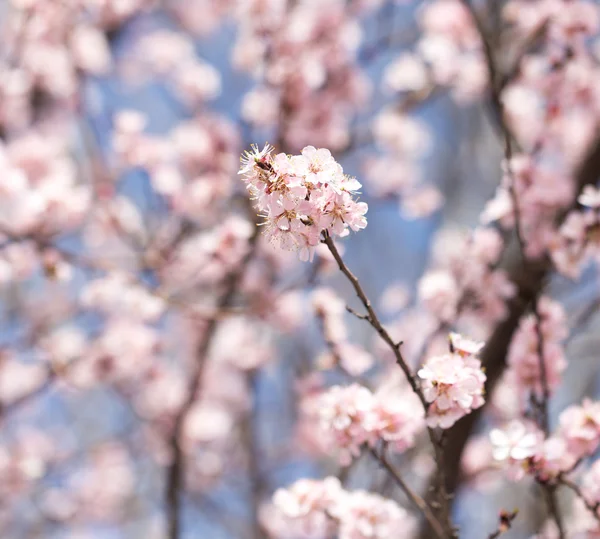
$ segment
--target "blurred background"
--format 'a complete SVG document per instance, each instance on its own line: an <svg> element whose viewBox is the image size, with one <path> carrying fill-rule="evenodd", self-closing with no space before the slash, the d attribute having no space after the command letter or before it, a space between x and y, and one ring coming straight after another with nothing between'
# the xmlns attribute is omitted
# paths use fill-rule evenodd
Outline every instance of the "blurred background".
<svg viewBox="0 0 600 539"><path fill-rule="evenodd" d="M392 359L368 324L344 311L346 304L360 311L360 304L325 250L309 262L265 242L238 172L240 155L252 145L272 144L277 152L297 154L306 146L325 147L362 186L360 200L369 203L367 228L338 242L344 257L415 370L426 355L447 347L447 331L459 329L485 341L513 310L479 321L477 306L442 321L418 290L424 274L462 257L473 229L507 216L490 202L503 180L506 129L510 128L514 151L544 157L561 182L572 183L599 130L600 85L597 1L561 0L393 0L0 0L0 525L2 537L63 539L323 537L288 530L270 505L273 492L301 478L339 477L347 488L379 492L411 510L409 502L367 453L348 466L340 466L333 443L318 429L318 395L328 387L358 381L373 389L402 382ZM490 463L489 428L519 411L511 386L499 384L496 398L449 446L454 518L463 539L485 537L496 528L499 508L521 510L508 537L523 538L537 534L547 515L534 481L512 482ZM551 423L567 405L598 395L598 286L595 268L587 266L576 280L545 270L533 283L563 304L572 331L565 344L568 367L550 405ZM415 489L426 490L433 463L423 432L413 447L392 459ZM515 282L532 276L518 268L512 226L495 226L505 243L493 263ZM498 353L495 381L500 378L512 332ZM556 79L561 63L572 60L578 67ZM569 494L560 500L569 514ZM394 537L420 536L399 531Z"/></svg>

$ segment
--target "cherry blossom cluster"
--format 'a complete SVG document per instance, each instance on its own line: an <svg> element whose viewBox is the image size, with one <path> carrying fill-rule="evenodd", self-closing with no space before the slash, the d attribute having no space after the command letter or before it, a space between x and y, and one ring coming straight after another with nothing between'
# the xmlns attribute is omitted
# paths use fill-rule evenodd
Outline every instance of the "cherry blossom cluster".
<svg viewBox="0 0 600 539"><path fill-rule="evenodd" d="M436 186L422 181L420 160L432 149L433 137L428 126L422 119L409 115L411 108L429 99L434 93L448 89L457 102L471 102L482 95L488 83L488 73L480 37L468 8L459 0L436 0L422 3L417 13L417 21L422 31L412 52L404 52L388 65L383 76L383 87L389 92L402 94L401 106L386 107L377 117L373 126L373 135L379 147L384 151L383 155L371 158L366 169L366 176L374 193L380 196L399 195L402 213L409 218L420 218L431 214L443 205L444 197Z"/></svg>
<svg viewBox="0 0 600 539"><path fill-rule="evenodd" d="M408 536L414 532L416 522L408 512L391 500L363 490L348 491L343 489L338 479L333 477L328 477L322 480L299 480L288 488L277 490L273 497L273 506L269 512L265 512L265 520L273 537L284 539L291 537L320 537L324 538L337 537L341 539L391 539L397 536L399 529Z"/></svg>
<svg viewBox="0 0 600 539"><path fill-rule="evenodd" d="M443 235L434 249L434 260L440 268L430 270L420 279L418 288L419 298L426 309L443 323L448 323L462 316L469 324L469 329L473 334L481 332L504 317L506 313L506 301L515 294L515 286L509 281L505 270L495 268L503 250L504 243L499 233L492 228L476 228L470 236L451 237L452 243L448 242L449 238Z"/></svg>
<svg viewBox="0 0 600 539"><path fill-rule="evenodd" d="M234 48L232 61L234 65L252 74L258 81L257 86L247 93L242 104L242 115L250 123L259 127L274 128L280 122L279 111L285 111L284 120L278 131L287 148L298 149L310 142L337 150L349 145L349 127L353 111L366 102L370 92L370 83L364 73L358 68L356 58L361 39L361 30L355 13L373 7L378 2L352 2L350 8L343 0L331 0L325 4L314 0L292 3L273 0L267 3L254 1L242 2L238 10L239 34Z"/></svg>
<svg viewBox="0 0 600 539"><path fill-rule="evenodd" d="M73 469L66 479L65 484L45 491L40 502L43 512L47 517L59 522L68 521L75 516L98 521L110 521L123 515L135 492L135 467L127 447L116 441L100 443L78 467ZM106 481L109 477L113 481Z"/></svg>
<svg viewBox="0 0 600 539"><path fill-rule="evenodd" d="M194 48L194 42L191 36L172 30L163 29L141 34L140 38L128 51L129 57L121 60L122 67L129 78L138 83L150 74L167 84L173 92L183 103L195 108L217 97L221 91L220 73L212 66L196 56Z"/></svg>
<svg viewBox="0 0 600 539"><path fill-rule="evenodd" d="M415 52L404 52L387 67L383 82L387 88L396 92L420 92L432 84L450 88L454 98L460 101L469 101L481 95L485 89L488 81L488 75L480 36L474 24L472 16L467 7L458 0L437 0L424 4L419 12L418 20L422 33L415 47Z"/></svg>
<svg viewBox="0 0 600 539"><path fill-rule="evenodd" d="M502 428L492 430L490 436L493 446L493 458L504 465L512 479L519 480L527 474L532 475L543 481L555 480L559 475L571 472L581 460L594 454L600 445L600 403L584 399L583 405L573 405L565 409L559 416L559 425L555 433L546 438L538 426L529 421L515 419Z"/></svg>
<svg viewBox="0 0 600 539"><path fill-rule="evenodd" d="M585 208L569 212L550 246L550 251L552 259L558 270L564 275L573 279L577 279L590 261L597 263L600 259L600 192L594 186L586 186L577 201Z"/></svg>
<svg viewBox="0 0 600 539"><path fill-rule="evenodd" d="M499 221L502 227L509 228L515 225L514 202L510 189L514 189L514 197L518 200L520 221L519 219L520 232L526 241L526 254L531 257L538 257L548 245L554 233L554 225L553 220L557 214L571 203L574 193L574 185L563 168L557 168L553 156L518 154L503 163L504 173L502 184L498 189L496 196L486 206L481 217L484 224Z"/></svg>
<svg viewBox="0 0 600 539"><path fill-rule="evenodd" d="M244 155L240 172L251 196L257 201L256 206L265 219L265 233L268 239L284 249L299 251L302 260L312 259L314 249L322 240L323 234L342 237L349 235L349 228L355 231L365 228L367 223L365 216L368 208L366 203L356 201L354 197L361 184L355 179L343 174L342 168L327 149L310 146L303 149L300 155L272 154L273 148L267 144L262 151L255 147Z"/></svg>
<svg viewBox="0 0 600 539"><path fill-rule="evenodd" d="M359 376L369 369L374 363L374 358L361 346L348 342L348 332L344 320L344 315L346 311L345 303L332 289L320 288L313 292L312 297L313 305L317 317L321 323L324 337L329 349L317 360L320 368L330 368L337 365L352 376Z"/></svg>
<svg viewBox="0 0 600 539"><path fill-rule="evenodd" d="M583 480L583 492L585 499L593 505L597 505L600 504L600 460L596 460L591 466ZM600 527L597 521L596 524L596 528Z"/></svg>
<svg viewBox="0 0 600 539"><path fill-rule="evenodd" d="M526 2L522 0L513 0L506 5L503 16L516 30L516 38L528 53L520 60L518 74L502 92L503 109L512 132L519 141L523 150L505 163L505 176L496 196L488 205L482 215L483 222L498 221L504 227L512 227L514 223L514 200L518 202L521 233L525 240L527 256L538 257L547 249L551 250L560 270L571 276L577 276L577 263L580 258L569 249L568 235L576 232L567 230L567 239L555 228L556 215L570 206L575 195L574 177L578 164L587 151L596 133L600 117L600 98L596 90L600 74L597 61L587 43L598 31L599 21L597 6L587 0ZM527 42L540 32L541 45L529 53Z"/></svg>
<svg viewBox="0 0 600 539"><path fill-rule="evenodd" d="M566 362L564 350L562 343L568 334L565 312L559 303L547 297L542 297L538 302L537 310L540 318L539 327L537 316L532 314L522 318L511 342L508 354L507 361L509 368L506 375L515 383L521 392L521 397L526 398L531 391L540 397L543 393L542 380L542 373L540 365L540 349L543 354L545 381L549 390L554 391L561 381L561 376L566 366ZM542 340L540 344L540 334Z"/></svg>
<svg viewBox="0 0 600 539"><path fill-rule="evenodd" d="M416 396L409 390L399 390L394 393L384 391L373 393L365 387L357 384L346 386L333 386L320 397L318 412L323 432L332 436L332 444L339 449L340 462L345 465L350 464L352 458L358 456L364 443L373 446L379 441L383 441L397 451L401 452L414 445L418 433L424 428L423 409Z"/></svg>
<svg viewBox="0 0 600 539"><path fill-rule="evenodd" d="M0 232L15 235L34 234L49 235L72 230L79 226L89 209L91 200L91 189L79 180L75 162L69 154L65 139L60 136L55 136L50 139L47 134L31 131L25 135L14 139L6 144L0 143Z"/></svg>
<svg viewBox="0 0 600 539"><path fill-rule="evenodd" d="M153 135L143 132L148 120L143 114L133 110L123 110L115 115L112 144L121 168L141 168L147 171L154 191L166 199L172 211L189 219L206 222L214 218L232 192L233 178L236 170L239 141L235 127L228 121L218 115L210 113L200 113L190 120L179 123L174 129L165 135Z"/></svg>
<svg viewBox="0 0 600 539"><path fill-rule="evenodd" d="M445 429L450 427L461 418L484 404L484 385L487 377L482 370L480 361L477 356L484 343L475 343L457 334L451 334L451 353L429 358L419 370L417 374L419 378L425 399L429 403L426 421L428 426L433 428L438 427Z"/></svg>
<svg viewBox="0 0 600 539"><path fill-rule="evenodd" d="M425 217L437 210L444 204L444 197L434 185L422 183L418 161L432 149L432 135L424 122L401 111L386 108L376 117L372 128L374 137L379 147L384 151L383 155L368 159L365 167L365 174L369 182L368 186L373 194L381 198L400 195L400 207L404 216L413 219Z"/></svg>
<svg viewBox="0 0 600 539"><path fill-rule="evenodd" d="M105 75L112 69L113 62L108 35L150 3L146 0L134 0L126 2L111 0L99 3L94 0L83 0L79 2L56 2L52 0L34 0L30 1L12 0L3 6L2 31L2 45L7 54L3 54L0 63L0 127L16 132L32 124L39 113L33 102L43 100L45 109L71 109L77 100L82 74Z"/></svg>

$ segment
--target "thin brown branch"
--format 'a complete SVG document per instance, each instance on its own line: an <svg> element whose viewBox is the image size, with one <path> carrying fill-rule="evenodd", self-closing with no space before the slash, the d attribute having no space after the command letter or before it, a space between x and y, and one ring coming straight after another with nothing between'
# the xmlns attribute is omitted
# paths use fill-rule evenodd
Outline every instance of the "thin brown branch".
<svg viewBox="0 0 600 539"><path fill-rule="evenodd" d="M509 512L502 510L499 515L499 521L497 529L495 531L488 535L488 539L497 539L501 535L512 528L512 523L519 513L516 509L511 512Z"/></svg>
<svg viewBox="0 0 600 539"><path fill-rule="evenodd" d="M486 65L488 73L490 93L490 102L492 114L496 126L504 136L507 131L504 119L504 111L500 93L501 89L500 82L500 77L494 52L492 43L487 36L488 33L470 0L461 0L471 14L473 21L480 36L482 46L486 61Z"/></svg>
<svg viewBox="0 0 600 539"><path fill-rule="evenodd" d="M327 234L323 241L333 256L340 270L350 282L355 290L356 294L367 311L368 315L360 315L351 311L360 318L368 322L376 331L393 352L397 363L402 370L413 391L417 394L426 412L429 407L422 391L404 358L403 358L399 344L395 342L381 323L362 287L356 276L349 270L338 251L331 237Z"/></svg>
<svg viewBox="0 0 600 539"><path fill-rule="evenodd" d="M511 254L502 266L508 273L509 279L517 285L517 293L514 299L507 303L508 315L494 330L481 355L482 363L487 373L486 394L490 394L504 371L507 351L513 335L523 314L528 311L551 272L552 266L551 261L546 257L531 263L524 273L522 264ZM462 453L467 441L477 422L485 410L485 406L461 419L448 433L446 456L448 464L446 470L449 491L454 491L460 480L460 464ZM600 173L600 137L590 147L589 152L577 170L576 177L577 193L581 192L585 185L595 184ZM559 224L571 208L575 207L575 203L556 217ZM467 0L461 0L471 11L475 15L471 2ZM492 66L488 65L488 70L497 68L494 62ZM495 112L494 119L501 119ZM496 80L495 70L492 80ZM482 36L485 40L485 28Z"/></svg>
<svg viewBox="0 0 600 539"><path fill-rule="evenodd" d="M370 452L381 464L413 504L417 507L429 524L437 537L440 539L444 539L446 535L442 525L436 517L431 509L424 499L415 492L404 480L399 473L389 461L386 456L384 448L379 455L373 448Z"/></svg>
<svg viewBox="0 0 600 539"><path fill-rule="evenodd" d="M564 486L568 488L580 499L581 499L585 506L592 514L597 521L600 522L600 501L594 502L588 500L577 483L574 482L563 475L560 475L557 480L558 484Z"/></svg>
<svg viewBox="0 0 600 539"><path fill-rule="evenodd" d="M259 516L259 512L264 486L263 477L260 464L261 460L260 449L257 443L257 431L256 427L257 417L257 408L256 404L257 396L256 371L253 370L248 373L247 380L253 399L253 404L247 414L243 425L244 445L247 450L250 506L251 506L251 535L252 539L267 539L267 534L262 525Z"/></svg>
<svg viewBox="0 0 600 539"><path fill-rule="evenodd" d="M186 463L181 442L184 424L189 413L197 399L201 387L208 354L218 326L218 321L215 317L208 321L195 353L196 359L193 370L190 376L191 382L188 388L186 398L175 419L169 445L172 452L172 460L166 472L165 498L167 515L168 539L181 539L181 523L180 518L182 493L184 489ZM224 291L218 302L217 311L227 308L230 304L237 292L246 268L254 253L259 234L259 228L255 226L253 234L249 241L249 249L239 264L225 279Z"/></svg>
<svg viewBox="0 0 600 539"><path fill-rule="evenodd" d="M509 254L502 267L507 272L509 280L516 284L517 290L514 298L507 302L508 315L495 329L488 339L481 354L482 364L486 371L487 377L485 391L488 395L492 393L506 366L506 358L509 346L521 318L531 306L534 299L542 288L551 271L552 265L550 260L546 258L529 263L527 270L523 271L521 255ZM459 420L448 433L446 445L446 474L449 492L454 491L461 480L460 471L460 462L465 445L477 422L486 409L487 404ZM581 192L584 186L594 184L600 174L600 138L598 138L576 173L577 193ZM562 221L569 210L565 210L557 220ZM576 205L576 196L572 206Z"/></svg>
<svg viewBox="0 0 600 539"><path fill-rule="evenodd" d="M418 383L411 371L401 352L401 343L396 343L381 323L370 301L357 278L349 269L341 257L330 235L326 233L323 241L333 256L340 270L349 281L368 314L364 318L376 331L384 342L389 346L395 356L396 362L402 370L411 387L421 402L426 414L428 409L428 404ZM435 485L434 491L441 521L445 529L446 536L455 537L454 529L450 519L449 499L446 488L444 457L444 453L441 442L433 429L427 428L429 437L435 452L435 458L437 465Z"/></svg>

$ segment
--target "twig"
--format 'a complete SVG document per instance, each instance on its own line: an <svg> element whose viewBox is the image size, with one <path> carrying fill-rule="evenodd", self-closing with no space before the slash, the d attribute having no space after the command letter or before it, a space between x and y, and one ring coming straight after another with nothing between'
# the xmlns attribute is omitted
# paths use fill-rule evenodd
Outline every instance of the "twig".
<svg viewBox="0 0 600 539"><path fill-rule="evenodd" d="M165 493L165 498L167 510L168 539L177 539L181 537L180 509L181 503L181 495L184 484L186 463L181 445L181 440L183 429L186 419L198 396L201 386L208 353L218 326L217 318L211 318L208 322L201 340L196 350L196 362L191 377L191 382L188 388L186 398L175 419L173 430L169 442L172 453L172 461L167 470ZM260 229L255 226L253 234L249 241L249 249L239 265L225 278L225 290L219 300L217 311L227 308L236 293L247 266L253 256Z"/></svg>
<svg viewBox="0 0 600 539"><path fill-rule="evenodd" d="M257 397L258 391L256 378L257 374L256 370L251 370L247 376L247 382L253 396L253 404L249 410L246 417L243 428L244 444L247 449L249 486L249 491L251 510L251 535L252 539L266 539L267 535L261 523L259 516L259 512L261 500L263 493L263 480L260 463L261 461L258 444L256 429L256 425L258 417L257 402Z"/></svg>
<svg viewBox="0 0 600 539"><path fill-rule="evenodd" d="M431 509L424 499L411 489L409 485L405 482L398 472L387 459L384 448L379 455L374 448L370 450L371 454L378 460L409 499L420 511L428 522L436 535L440 539L444 539L446 536L443 527L433 513Z"/></svg>
<svg viewBox="0 0 600 539"><path fill-rule="evenodd" d="M496 126L503 134L506 130L503 106L500 96L500 90L497 84L499 78L497 66L491 42L487 37L487 32L475 10L474 6L470 0L461 0L471 14L474 23L480 35L488 73L491 100L490 101L492 111Z"/></svg>
<svg viewBox="0 0 600 539"><path fill-rule="evenodd" d="M523 234L520 210L518 200L515 177L512 170L512 137L504 117L504 109L500 95L502 84L500 80L492 45L487 37L487 33L470 0L461 0L470 12L481 39L488 71L491 99L494 115L499 129L504 140L504 148L506 172L510 180L509 191L512 200L515 222L515 232L521 256L523 266L526 272L531 270L526 252L526 244ZM536 319L536 326L538 341L537 346L542 394L540 400L534 399L539 412L538 422L548 437L549 429L548 404L550 396L543 347L543 336L541 330L541 318L538 307L540 289L533 297L532 304L532 309ZM565 534L554 485L538 481L544 492L549 512L557 526L560 539L565 539Z"/></svg>
<svg viewBox="0 0 600 539"><path fill-rule="evenodd" d="M600 523L600 501L592 502L587 499L578 485L563 475L560 475L557 480L558 484L562 485L568 488L573 491L578 498L582 500L586 507L593 515L596 520Z"/></svg>
<svg viewBox="0 0 600 539"><path fill-rule="evenodd" d="M416 379L412 373L401 352L401 343L396 343L381 323L358 279L349 269L341 257L330 235L325 231L323 241L333 256L340 270L351 283L358 297L368 313L364 318L377 332L385 343L389 346L412 389L418 397L426 413L428 409L428 404ZM434 449L437 466L436 481L436 490L441 518L444 524L447 536L454 537L455 533L450 518L449 503L449 497L446 490L443 451L439 440L434 430L428 427L427 430Z"/></svg>
<svg viewBox="0 0 600 539"><path fill-rule="evenodd" d="M353 314L366 321L372 326L393 351L397 363L404 373L413 390L419 398L426 412L429 407L423 393L404 358L403 357L399 346L391 337L387 331L382 325L362 287L356 276L349 270L338 251L331 237L327 233L322 242L326 245L336 261L340 270L351 283L358 297L367 311L368 315L360 315L349 309Z"/></svg>
<svg viewBox="0 0 600 539"><path fill-rule="evenodd" d="M512 526L512 521L516 518L518 514L518 510L515 509L511 512L509 512L502 510L499 515L499 523L497 528L495 531L488 535L488 539L496 539L502 534L509 530Z"/></svg>

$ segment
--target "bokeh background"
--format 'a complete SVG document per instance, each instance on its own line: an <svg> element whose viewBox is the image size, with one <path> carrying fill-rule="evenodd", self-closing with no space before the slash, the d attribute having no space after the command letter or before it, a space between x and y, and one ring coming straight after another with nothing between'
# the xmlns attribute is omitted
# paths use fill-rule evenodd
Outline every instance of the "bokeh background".
<svg viewBox="0 0 600 539"><path fill-rule="evenodd" d="M300 478L338 475L348 488L369 489L410 505L367 453L345 468L319 432L314 409L320 390L360 379L374 388L397 375L371 326L347 313L342 314L351 348L344 362L330 354L314 300L321 287L329 287L354 309L361 307L324 250L308 263L267 243L255 230L255 216L238 173L240 154L254 143L294 155L308 145L329 148L346 172L363 183L360 199L369 205L367 228L340 241L340 248L385 322L404 343L404 352L414 368L429 351L445 346L448 330L462 328L459 317L441 327L419 298L418 283L428 268L440 266L459 251L502 181L505 144L496 97L501 96L517 148L531 149L531 132L555 129L579 151L566 168L574 173L598 132L600 75L597 2L534 0L463 2L456 0L8 0L0 1L0 309L0 527L5 538L247 538L286 537L269 502L274 491ZM458 482L453 511L463 539L486 537L496 526L498 509L520 507L520 515L506 537L523 538L535 535L546 520L545 507L534 482L513 483L486 462L488 429L515 401L508 393L472 427L469 466ZM566 343L568 367L550 405L552 423L567 405L598 394L598 281L592 266L577 281L546 272L543 290L564 305L572 332ZM553 84L535 79L535 59L557 57L571 38L588 62L570 94L587 93L563 106L564 124L547 126ZM393 460L414 487L425 490L432 465L424 436L416 446ZM510 228L500 266L510 267L516 256ZM496 80L491 80L481 29L496 61ZM573 36L559 38L552 28L572 20ZM560 498L568 514L570 497Z"/></svg>

